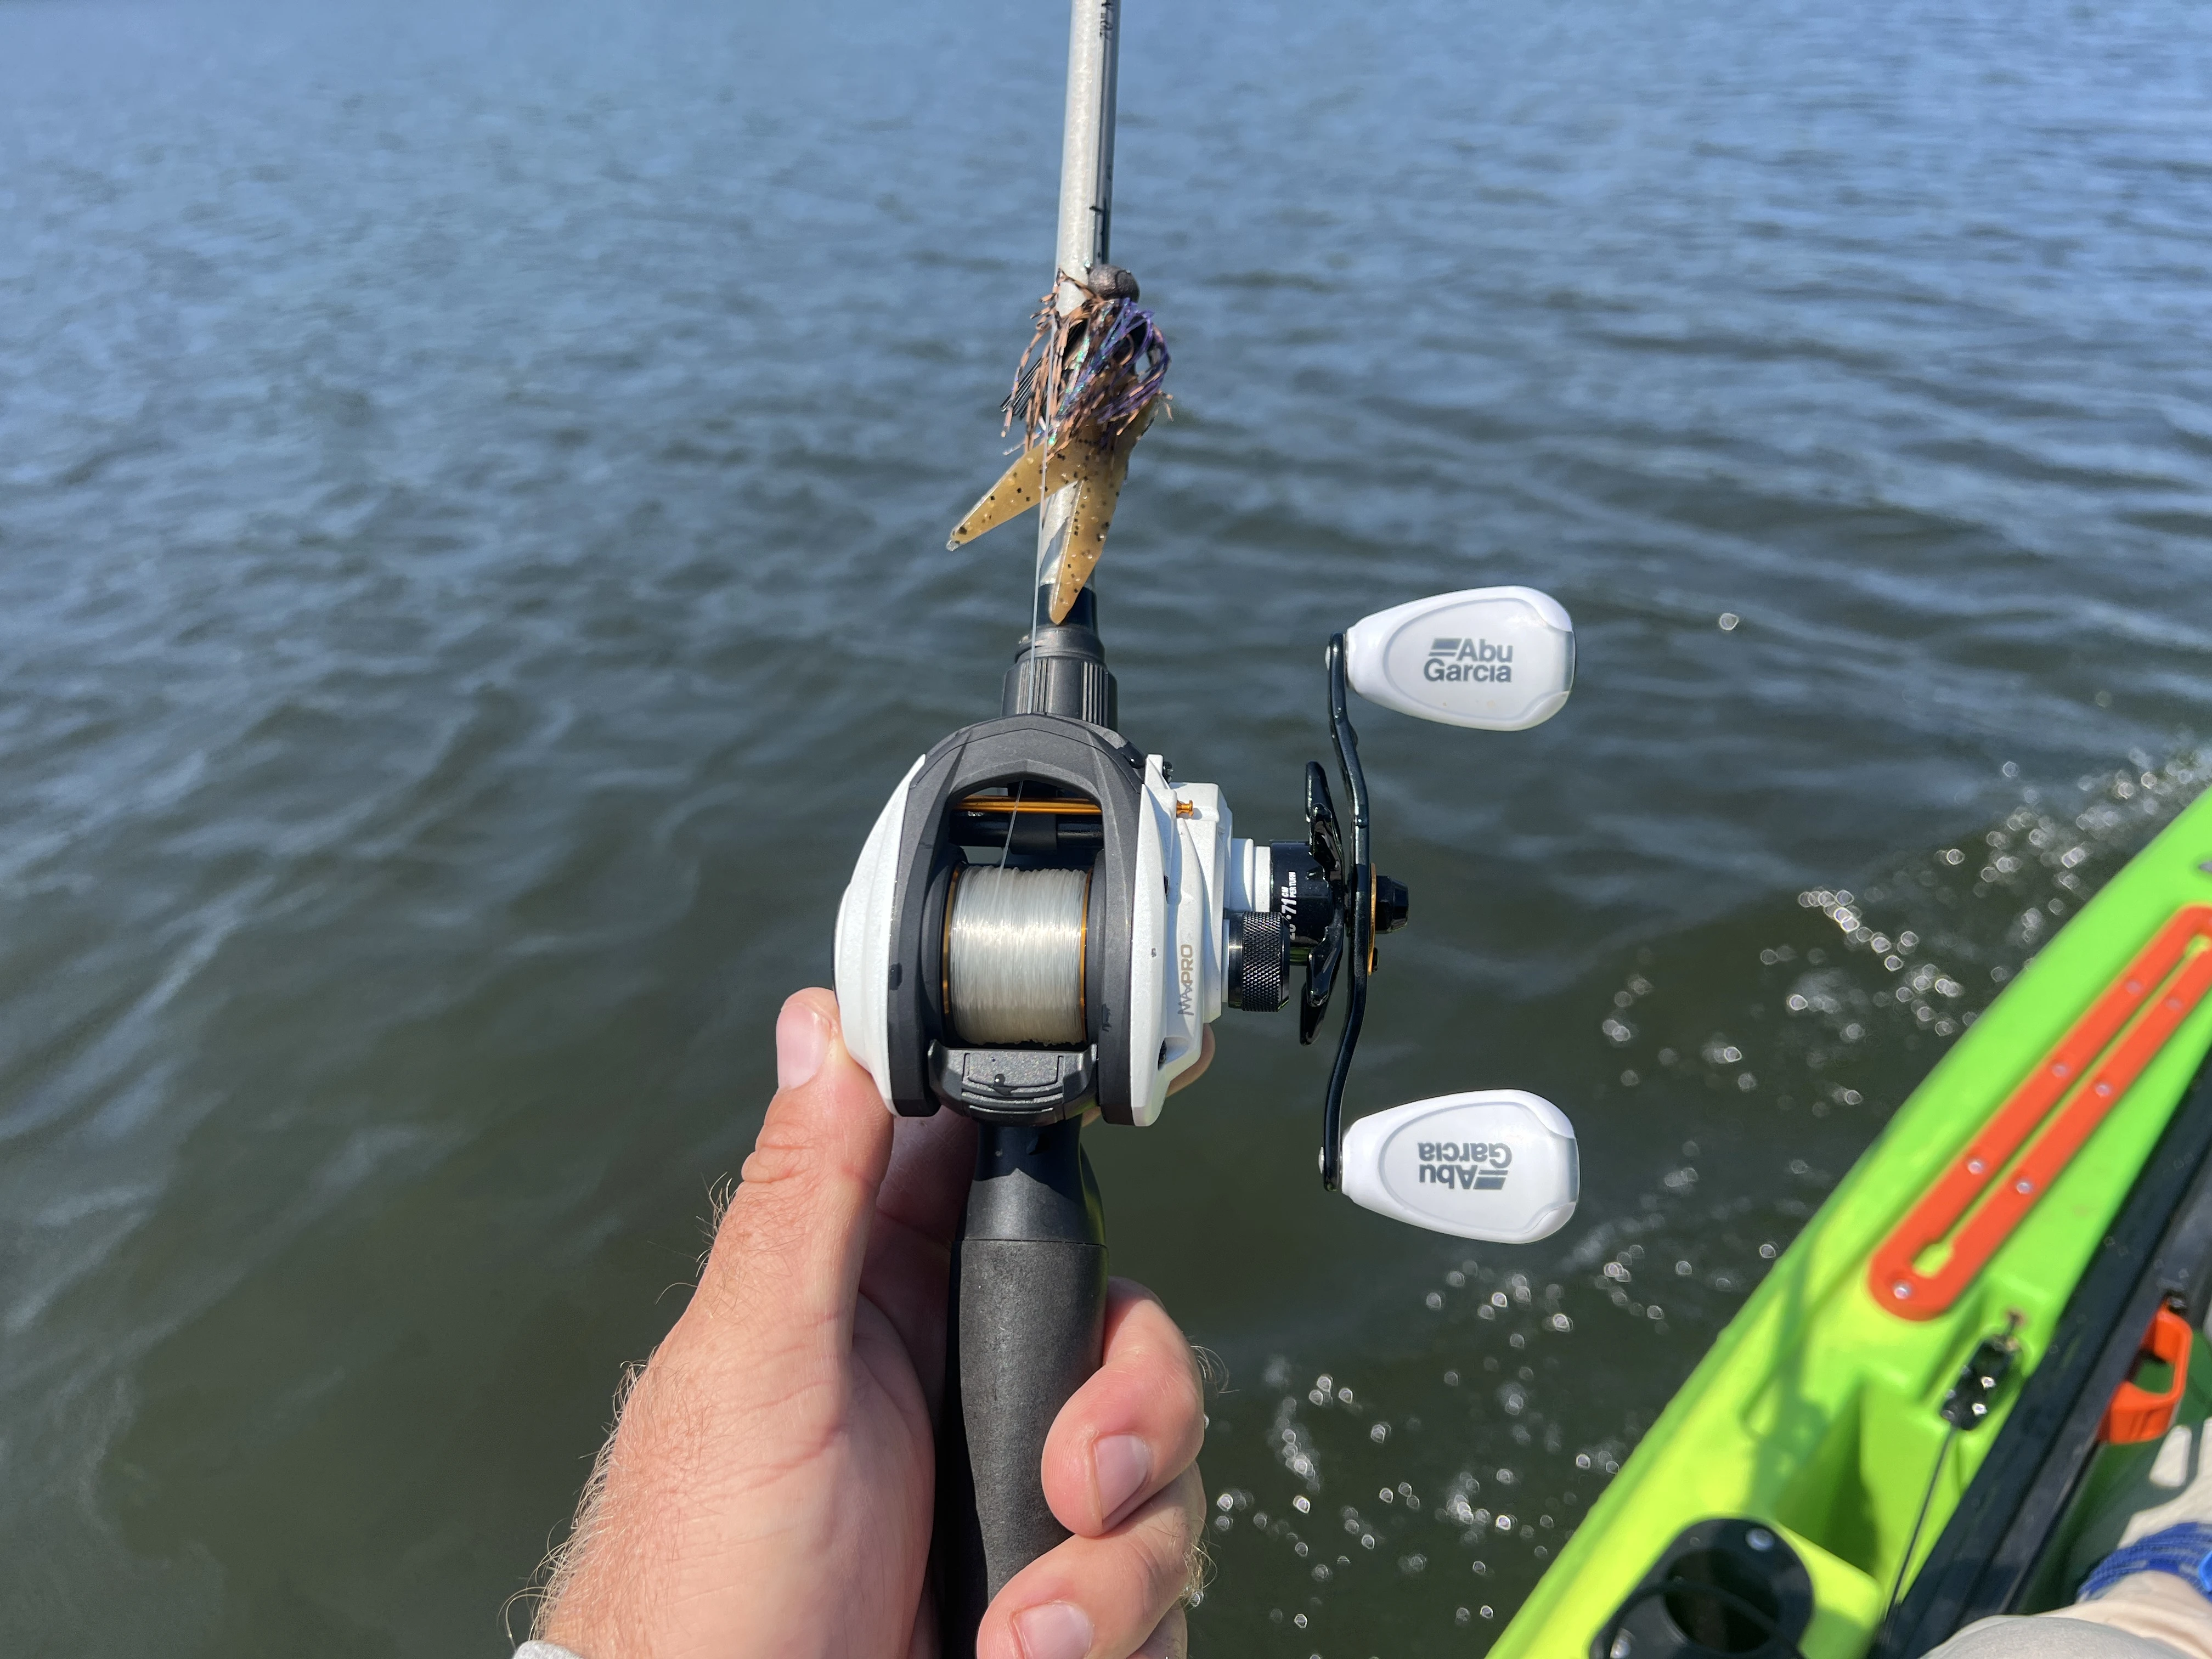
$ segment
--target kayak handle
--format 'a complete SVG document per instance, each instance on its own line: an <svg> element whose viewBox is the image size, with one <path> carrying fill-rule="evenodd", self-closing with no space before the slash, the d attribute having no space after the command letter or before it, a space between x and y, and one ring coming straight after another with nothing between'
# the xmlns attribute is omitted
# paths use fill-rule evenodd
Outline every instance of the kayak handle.
<svg viewBox="0 0 2212 1659"><path fill-rule="evenodd" d="M2140 1443L2163 1437L2168 1432L2186 1386L2194 1334L2185 1312L2170 1301L2157 1310L2139 1350L2136 1364L2147 1359L2171 1368L2167 1387L2154 1393L2140 1386L2131 1375L2117 1387L2100 1426L2099 1438L2106 1443L2122 1445Z"/></svg>

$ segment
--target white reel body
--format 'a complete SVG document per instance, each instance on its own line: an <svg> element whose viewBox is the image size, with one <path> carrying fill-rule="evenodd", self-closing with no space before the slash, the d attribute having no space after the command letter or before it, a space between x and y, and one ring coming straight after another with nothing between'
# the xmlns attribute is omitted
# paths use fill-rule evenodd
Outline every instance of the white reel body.
<svg viewBox="0 0 2212 1659"><path fill-rule="evenodd" d="M1112 1120L1143 1126L1157 1120L1172 1081L1198 1060L1206 1025L1221 1012L1230 952L1224 915L1271 907L1268 849L1234 837L1231 815L1216 785L1174 783L1162 757L1126 752L1133 787L1095 789L1093 799L1028 798L1024 786L963 796L948 808L942 788L931 797L924 774L943 746L910 768L871 830L841 904L836 933L836 984L847 1042L893 1109L915 1115L936 1104L919 1099L910 1058L918 1046L928 1056L930 1093L979 1117L1026 1121L1095 1098ZM1046 820L1054 827L1110 819L1097 857L1054 870L1007 869L1008 882L985 874L1024 848L1015 836ZM943 875L944 856L917 861L915 814L964 817L977 830ZM913 986L898 940L902 911L929 909L921 942L936 983ZM921 1030L906 1033L909 1060L902 1077L897 1050L902 1015L911 1027L921 1003ZM1017 826L994 848L994 823ZM933 875L944 891L918 894Z"/></svg>
<svg viewBox="0 0 2212 1659"><path fill-rule="evenodd" d="M1524 1091L1499 1090L1433 1097L1371 1115L1352 1123L1345 1137L1343 1191L1364 1207L1427 1230L1467 1238L1510 1243L1529 1243L1556 1232L1572 1217L1579 1195L1578 1146L1571 1121L1550 1102Z"/></svg>

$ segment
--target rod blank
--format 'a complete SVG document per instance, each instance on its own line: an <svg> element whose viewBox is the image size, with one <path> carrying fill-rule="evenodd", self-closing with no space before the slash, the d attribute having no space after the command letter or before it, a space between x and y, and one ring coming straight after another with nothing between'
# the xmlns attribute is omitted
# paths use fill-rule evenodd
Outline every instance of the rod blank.
<svg viewBox="0 0 2212 1659"><path fill-rule="evenodd" d="M1060 274L1081 277L1092 265L1109 258L1121 0L1072 0L1062 165L1055 251L1057 302L1062 313L1073 309L1079 298L1072 283L1058 283ZM1043 592L1052 585L1068 530L1076 491L1072 485L1055 491L1040 504L1036 577L1038 611L1033 621L1042 620Z"/></svg>

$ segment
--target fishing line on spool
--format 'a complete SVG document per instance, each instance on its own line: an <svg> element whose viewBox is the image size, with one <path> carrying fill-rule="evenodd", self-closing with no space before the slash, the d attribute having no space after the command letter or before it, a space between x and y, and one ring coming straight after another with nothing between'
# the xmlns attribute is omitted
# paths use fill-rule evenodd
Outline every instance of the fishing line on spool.
<svg viewBox="0 0 2212 1659"><path fill-rule="evenodd" d="M1079 1046L1086 1038L1083 962L1090 872L1067 869L1011 869L972 865L956 871L946 910L946 991L951 1024L965 1041L976 1044L1037 1043Z"/></svg>

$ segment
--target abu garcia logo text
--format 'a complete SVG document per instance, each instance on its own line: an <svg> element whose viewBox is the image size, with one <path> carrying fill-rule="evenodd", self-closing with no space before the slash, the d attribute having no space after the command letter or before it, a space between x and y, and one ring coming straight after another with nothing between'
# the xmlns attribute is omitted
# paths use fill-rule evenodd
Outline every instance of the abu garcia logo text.
<svg viewBox="0 0 2212 1659"><path fill-rule="evenodd" d="M1419 1158L1418 1184L1439 1184L1462 1190L1499 1190L1505 1185L1512 1158L1512 1146L1504 1142L1419 1142L1417 1146Z"/></svg>
<svg viewBox="0 0 2212 1659"><path fill-rule="evenodd" d="M1423 678L1431 682L1510 682L1513 646L1498 646L1482 638L1435 638L1422 670Z"/></svg>

